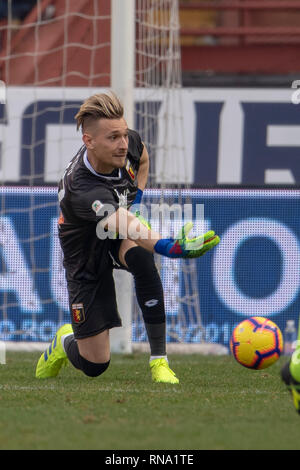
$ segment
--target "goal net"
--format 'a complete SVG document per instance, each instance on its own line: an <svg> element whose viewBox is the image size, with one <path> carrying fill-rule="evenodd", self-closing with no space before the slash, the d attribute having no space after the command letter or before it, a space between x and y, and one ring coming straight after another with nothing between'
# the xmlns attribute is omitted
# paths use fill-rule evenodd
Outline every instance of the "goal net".
<svg viewBox="0 0 300 470"><path fill-rule="evenodd" d="M8 0L7 7L0 11L0 78L6 85L6 103L0 105L0 165L1 195L0 230L0 340L34 347L50 341L60 324L69 321L68 305L61 250L58 243L56 226L58 214L57 183L69 161L81 145L81 138L75 129L74 116L83 100L91 94L109 90L111 83L110 53L111 37L111 2L106 0L37 0L29 11L23 11L16 2ZM162 214L151 219L153 228L170 234L170 225L176 231L182 226L184 205L194 211L193 194L189 189L192 169L185 149L184 120L182 109L178 0L135 0L135 52L134 123L147 147L151 162L149 180L144 200L148 208L165 203L171 211L172 224L167 223ZM175 261L160 257L157 261L164 287L168 329L168 343L173 344L188 344L190 348L208 341L203 325L199 298L197 261ZM133 347L145 347L146 335L140 311L134 298L131 323ZM205 229L205 215L202 211L194 228L198 231Z"/></svg>
<svg viewBox="0 0 300 470"><path fill-rule="evenodd" d="M136 44L137 58L136 63L137 127L150 153L150 166L149 185L150 189L147 200L152 226L165 236L176 236L185 221L194 220L194 227L198 234L205 230L204 211L201 205L199 213L200 217L196 221L192 214L195 209L191 195L187 190L190 186L192 165L188 158L185 146L186 141L181 90L182 91L179 12L178 1L169 0L149 1L138 0L136 4ZM197 264L196 260L172 260L162 257L156 257L164 287L167 322L167 336L169 350L185 351L199 350L199 343L203 347L206 342L205 331L202 321L199 297ZM145 350L148 348L140 311L135 303L133 319L133 336L139 340L138 344ZM161 209L159 214L155 211L158 205ZM186 214L183 208L187 209Z"/></svg>

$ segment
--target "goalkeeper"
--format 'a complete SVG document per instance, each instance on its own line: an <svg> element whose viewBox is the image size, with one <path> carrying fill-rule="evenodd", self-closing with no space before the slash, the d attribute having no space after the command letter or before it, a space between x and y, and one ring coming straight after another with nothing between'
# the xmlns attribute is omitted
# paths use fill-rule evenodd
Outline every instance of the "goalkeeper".
<svg viewBox="0 0 300 470"><path fill-rule="evenodd" d="M128 211L132 205L140 203L148 177L149 155L137 132L128 129L123 113L123 108L115 94L96 94L86 100L75 117L78 129L82 130L82 139L84 144L69 164L59 185L59 198L61 213L59 220L59 238L63 253L72 323L60 327L48 349L41 355L36 368L36 378L54 377L58 374L63 364L68 362L88 376L95 377L103 373L110 364L110 352L109 329L121 326L121 320L117 308L113 269L124 269L133 274L137 298L143 317L150 347L150 368L153 382L178 383L178 379L169 366L166 349L166 319L162 283L154 262L154 253L173 258L199 257L218 243L220 239L212 231L196 238L188 239L188 233L192 227L191 223L186 224L176 239L165 239L150 229L149 224L136 213ZM114 238L107 236L111 231L118 235Z"/></svg>

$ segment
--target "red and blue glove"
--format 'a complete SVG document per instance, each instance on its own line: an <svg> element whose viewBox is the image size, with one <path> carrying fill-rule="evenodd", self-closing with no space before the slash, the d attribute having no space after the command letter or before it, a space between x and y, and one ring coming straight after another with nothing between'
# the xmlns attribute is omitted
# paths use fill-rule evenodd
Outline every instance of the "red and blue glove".
<svg viewBox="0 0 300 470"><path fill-rule="evenodd" d="M203 235L189 239L187 236L193 226L193 222L189 222L184 225L175 239L170 238L168 239L162 239L157 242L154 247L155 252L161 255L171 258L196 258L204 255L208 251L220 242L219 236L215 235L215 231L208 231Z"/></svg>

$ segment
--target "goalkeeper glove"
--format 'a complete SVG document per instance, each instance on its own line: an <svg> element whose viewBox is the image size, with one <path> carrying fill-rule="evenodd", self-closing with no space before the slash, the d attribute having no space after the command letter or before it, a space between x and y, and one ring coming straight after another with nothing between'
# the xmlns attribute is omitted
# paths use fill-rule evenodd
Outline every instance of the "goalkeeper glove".
<svg viewBox="0 0 300 470"><path fill-rule="evenodd" d="M136 211L134 215L136 216L134 217L137 217L140 222L149 230L151 230L151 226L150 222L148 222L145 218L141 216L139 211Z"/></svg>
<svg viewBox="0 0 300 470"><path fill-rule="evenodd" d="M162 239L157 242L154 247L155 252L170 258L196 258L204 255L209 250L215 246L220 242L219 236L215 235L215 231L209 231L203 235L191 239L187 238L188 233L190 232L193 226L193 222L189 222L184 225L175 239Z"/></svg>

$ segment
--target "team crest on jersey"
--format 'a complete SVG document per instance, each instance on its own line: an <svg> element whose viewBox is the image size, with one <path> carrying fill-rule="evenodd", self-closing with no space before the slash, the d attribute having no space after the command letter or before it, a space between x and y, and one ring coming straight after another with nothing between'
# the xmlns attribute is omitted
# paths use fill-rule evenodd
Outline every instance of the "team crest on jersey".
<svg viewBox="0 0 300 470"><path fill-rule="evenodd" d="M128 173L132 180L136 179L135 178L135 174L133 169L131 165L129 159L126 164L126 169Z"/></svg>
<svg viewBox="0 0 300 470"><path fill-rule="evenodd" d="M78 303L80 304L72 304L72 316L75 323L81 323L85 320L85 316L84 307L82 303Z"/></svg>

